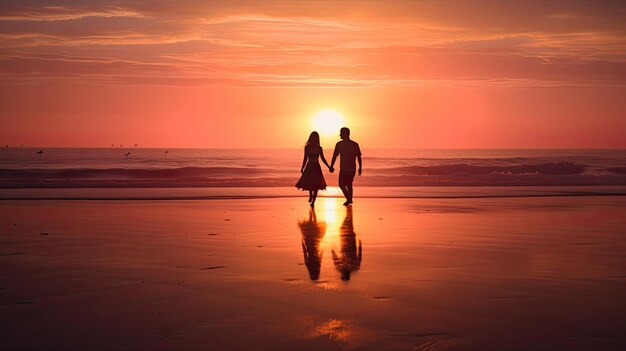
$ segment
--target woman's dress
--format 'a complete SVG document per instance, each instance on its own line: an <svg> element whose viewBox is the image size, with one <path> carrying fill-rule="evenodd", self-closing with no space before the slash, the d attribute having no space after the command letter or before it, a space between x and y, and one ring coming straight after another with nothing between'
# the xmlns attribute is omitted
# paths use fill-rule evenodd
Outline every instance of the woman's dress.
<svg viewBox="0 0 626 351"><path fill-rule="evenodd" d="M314 191L317 190L322 190L326 189L326 183L322 173L321 167L319 163L319 158L321 150L321 147L314 149L307 147L305 150L308 160L302 175L296 185L298 189Z"/></svg>

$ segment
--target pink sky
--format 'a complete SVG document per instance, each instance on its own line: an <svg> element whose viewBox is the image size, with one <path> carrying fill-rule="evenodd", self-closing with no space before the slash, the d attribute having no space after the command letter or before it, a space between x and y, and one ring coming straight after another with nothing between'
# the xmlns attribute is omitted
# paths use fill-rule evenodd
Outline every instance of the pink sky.
<svg viewBox="0 0 626 351"><path fill-rule="evenodd" d="M301 147L312 128L310 118L322 108L341 111L358 142L369 147L441 148L626 148L626 6L623 2L479 1L370 1L352 2L244 1L181 1L3 1L0 5L0 143L12 145L108 147L111 143L152 147ZM325 136L327 143L337 138Z"/></svg>

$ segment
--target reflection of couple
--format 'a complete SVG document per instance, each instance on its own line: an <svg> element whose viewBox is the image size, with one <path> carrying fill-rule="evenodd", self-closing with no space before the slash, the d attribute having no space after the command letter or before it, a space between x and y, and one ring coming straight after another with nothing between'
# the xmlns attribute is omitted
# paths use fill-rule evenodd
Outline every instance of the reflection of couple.
<svg viewBox="0 0 626 351"><path fill-rule="evenodd" d="M342 280L350 280L351 273L359 270L362 259L362 247L360 239L357 246L356 235L354 231L353 224L352 210L349 206L346 211L346 216L340 228L341 247L338 255L334 250L332 250L333 262L336 268L340 273ZM300 221L298 224L302 233L302 247L304 258L304 262L308 270L309 274L311 280L318 280L320 275L323 252L320 248L321 242L325 234L326 226L325 222L318 222L314 210L309 210L309 221Z"/></svg>
<svg viewBox="0 0 626 351"><path fill-rule="evenodd" d="M361 175L362 171L362 165L361 152L358 144L350 139L350 129L343 127L340 131L340 136L342 140L337 143L334 150L330 166L324 156L320 142L318 132L312 132L309 137L304 149L304 156L301 169L302 175L296 185L297 188L309 191L309 198L310 206L313 207L317 196L318 190L324 190L326 185L319 161L320 157L331 173L334 173L334 166L337 156L341 156L339 179L339 186L343 193L346 199L345 206L352 204L353 190L352 184L357 170L355 161L358 160L359 167L358 174Z"/></svg>

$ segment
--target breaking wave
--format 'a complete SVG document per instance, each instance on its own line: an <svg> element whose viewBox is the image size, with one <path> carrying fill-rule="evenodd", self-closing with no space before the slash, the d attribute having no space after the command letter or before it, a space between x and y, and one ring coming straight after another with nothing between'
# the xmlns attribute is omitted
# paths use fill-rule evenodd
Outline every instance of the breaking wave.
<svg viewBox="0 0 626 351"><path fill-rule="evenodd" d="M272 187L293 186L299 177L299 173L282 169L254 167L180 167L178 168L117 168L13 169L0 169L0 188L94 188L117 187ZM626 185L626 169L622 167L610 168L604 172L586 173L588 166L569 162L550 162L552 163L505 165L477 165L469 163L462 163L431 165L415 165L396 167L365 168L363 177L356 179L359 186L534 186L551 185ZM333 179L337 174L326 173L326 177Z"/></svg>

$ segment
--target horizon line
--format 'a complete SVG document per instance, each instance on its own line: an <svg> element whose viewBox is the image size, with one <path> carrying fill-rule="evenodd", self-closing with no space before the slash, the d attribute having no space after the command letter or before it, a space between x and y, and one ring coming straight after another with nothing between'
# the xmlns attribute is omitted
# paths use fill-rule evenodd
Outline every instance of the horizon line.
<svg viewBox="0 0 626 351"><path fill-rule="evenodd" d="M119 146L112 147L96 146L14 146L9 145L1 148L4 149L41 149L45 148L52 149L142 149L183 150L203 150L268 150L299 150L301 147L248 147L169 147L165 146L161 147ZM435 151L464 150L552 150L626 150L626 146L621 147L589 147L585 148L577 147L516 147L480 148L414 148L380 147L371 147L365 148L371 150L398 150Z"/></svg>

